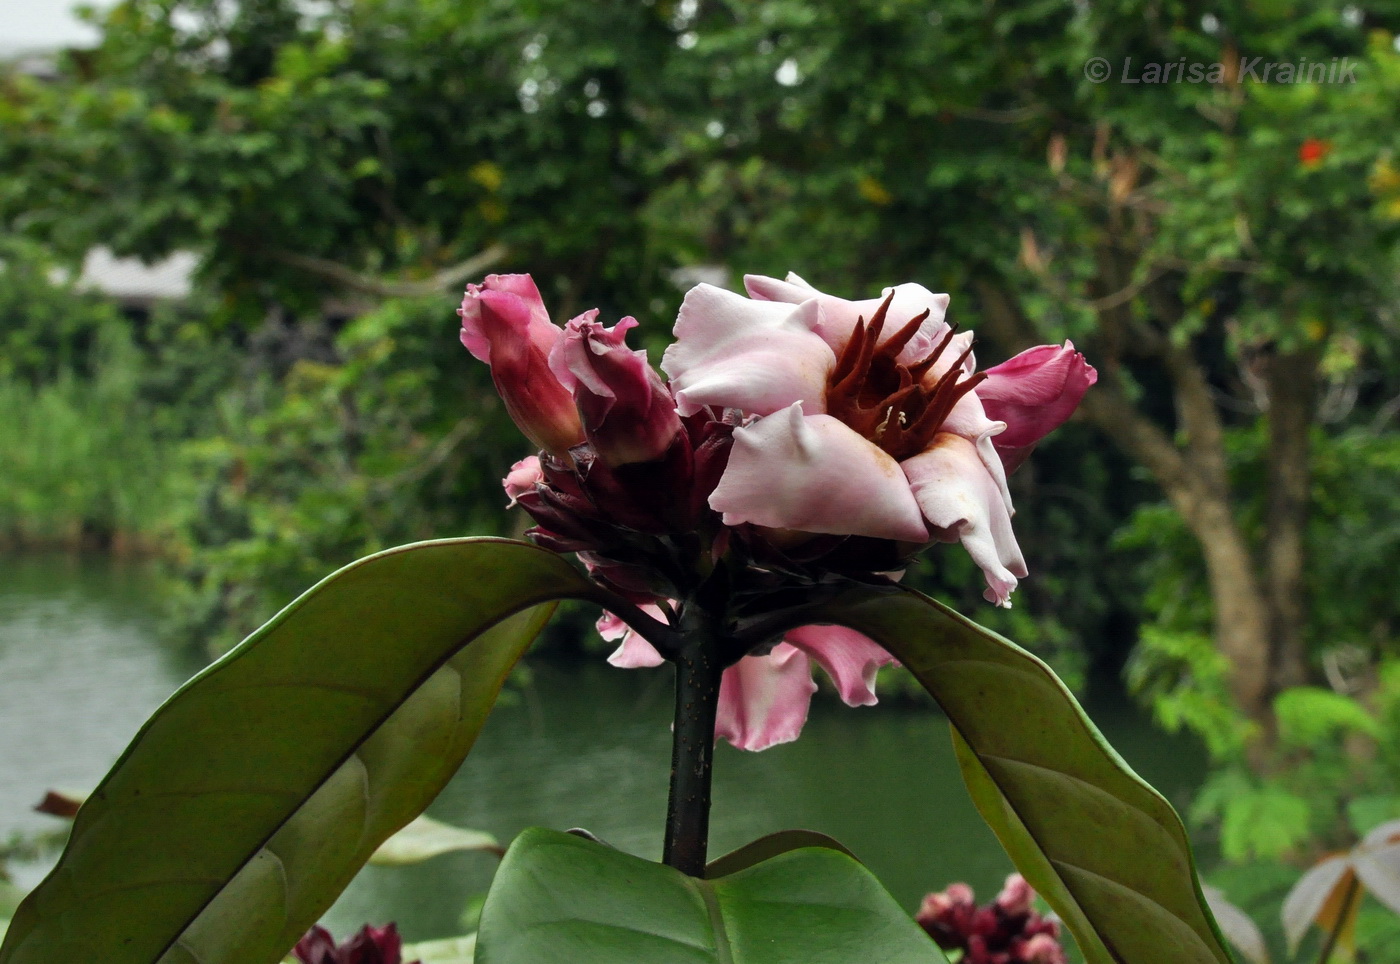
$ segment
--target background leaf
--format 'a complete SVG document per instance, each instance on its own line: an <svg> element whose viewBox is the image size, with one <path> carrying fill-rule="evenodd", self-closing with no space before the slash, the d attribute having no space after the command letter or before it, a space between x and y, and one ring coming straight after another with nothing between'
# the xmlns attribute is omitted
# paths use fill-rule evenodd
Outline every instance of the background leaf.
<svg viewBox="0 0 1400 964"><path fill-rule="evenodd" d="M402 961L407 962L417 961L421 964L473 964L477 940L476 934L461 937L436 940L404 945L402 949Z"/></svg>
<svg viewBox="0 0 1400 964"><path fill-rule="evenodd" d="M854 594L819 609L819 617L864 632L896 656L943 708L952 725L959 761L977 807L1028 880L1067 923L1090 964L1229 964L1230 959L1201 894L1187 837L1177 813L1110 748L1064 686L1042 662L1010 642L919 593L905 589L895 594Z"/></svg>
<svg viewBox="0 0 1400 964"><path fill-rule="evenodd" d="M383 843L372 855L369 862L376 865L395 866L419 863L443 854L456 851L488 851L503 852L494 836L483 832L456 827L426 816L419 816Z"/></svg>
<svg viewBox="0 0 1400 964"><path fill-rule="evenodd" d="M511 668L564 595L587 596L590 584L561 557L524 543L490 539L460 539L414 544L361 560L323 580L228 655L182 688L153 716L80 811L59 865L20 906L0 953L2 964L46 964L66 960L99 960L107 964L252 964L277 961L329 905L383 840L420 813L460 766Z"/></svg>
<svg viewBox="0 0 1400 964"><path fill-rule="evenodd" d="M477 954L478 964L537 964L544 961L567 961L573 964L852 964L935 964L947 961L934 943L863 866L845 854L825 847L794 849L720 879L702 880L571 834L531 827L522 833L509 848L484 907Z"/></svg>

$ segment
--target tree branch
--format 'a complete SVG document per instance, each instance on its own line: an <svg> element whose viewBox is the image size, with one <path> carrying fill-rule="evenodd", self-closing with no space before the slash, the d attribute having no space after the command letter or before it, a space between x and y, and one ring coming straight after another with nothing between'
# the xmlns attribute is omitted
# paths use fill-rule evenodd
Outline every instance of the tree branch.
<svg viewBox="0 0 1400 964"><path fill-rule="evenodd" d="M404 281L362 275L350 267L328 259L281 250L271 251L273 258L282 263L330 281L352 291L378 298L417 297L439 294L444 290L460 286L468 279L480 274L505 259L510 251L504 244L494 244L460 263L444 269L428 278L415 281Z"/></svg>

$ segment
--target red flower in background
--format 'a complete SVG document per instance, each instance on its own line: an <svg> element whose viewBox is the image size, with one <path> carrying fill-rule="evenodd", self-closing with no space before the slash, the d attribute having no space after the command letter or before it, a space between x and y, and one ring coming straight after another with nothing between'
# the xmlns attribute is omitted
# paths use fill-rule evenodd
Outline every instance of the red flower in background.
<svg viewBox="0 0 1400 964"><path fill-rule="evenodd" d="M357 934L337 946L331 934L321 926L313 926L294 948L293 955L300 964L401 964L402 941L395 924L391 923L379 929L366 924Z"/></svg>
<svg viewBox="0 0 1400 964"><path fill-rule="evenodd" d="M1303 167L1307 169L1317 168L1332 150L1332 145L1330 141L1316 138L1309 138L1304 140L1299 149L1299 159Z"/></svg>
<svg viewBox="0 0 1400 964"><path fill-rule="evenodd" d="M1060 944L1058 923L1044 918L1031 907L1035 893L1020 874L1011 874L995 901L983 907L977 907L972 889L964 883L951 884L945 891L926 895L915 919L943 950L963 950L962 964L1065 964L1066 958Z"/></svg>

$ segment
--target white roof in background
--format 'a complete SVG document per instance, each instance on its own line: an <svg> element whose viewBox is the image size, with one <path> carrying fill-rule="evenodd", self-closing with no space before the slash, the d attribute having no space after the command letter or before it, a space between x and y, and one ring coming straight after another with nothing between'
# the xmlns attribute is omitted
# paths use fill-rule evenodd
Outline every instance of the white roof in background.
<svg viewBox="0 0 1400 964"><path fill-rule="evenodd" d="M16 49L51 48L94 45L99 38L98 30L78 18L75 9L79 4L73 0L0 0L0 46ZM88 4L103 12L114 4L112 0L100 0Z"/></svg>
<svg viewBox="0 0 1400 964"><path fill-rule="evenodd" d="M161 261L148 265L136 258L118 258L108 249L99 247L87 252L77 286L93 289L121 301L148 303L158 301L186 299L191 293L191 277L198 264L198 257L192 252L176 252Z"/></svg>

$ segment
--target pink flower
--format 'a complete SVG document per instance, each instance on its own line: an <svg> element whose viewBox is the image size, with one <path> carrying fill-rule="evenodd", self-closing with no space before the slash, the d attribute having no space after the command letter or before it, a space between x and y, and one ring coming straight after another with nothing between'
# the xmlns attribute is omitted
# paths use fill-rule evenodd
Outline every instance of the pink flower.
<svg viewBox="0 0 1400 964"><path fill-rule="evenodd" d="M530 456L513 464L509 473L501 482L510 500L508 508L516 505L520 496L535 490L535 486L543 481L543 472L539 457Z"/></svg>
<svg viewBox="0 0 1400 964"><path fill-rule="evenodd" d="M550 353L550 367L560 384L571 390L588 440L603 463L611 467L655 460L663 457L683 430L671 393L647 361L645 350L630 350L625 343L625 333L639 323L629 316L610 329L595 320L599 312L594 308L567 323L563 339L556 342Z"/></svg>
<svg viewBox="0 0 1400 964"><path fill-rule="evenodd" d="M993 438L993 444L1001 458L1008 474L1021 464L1041 438L1065 422L1077 407L1084 394L1097 380L1097 373L1067 340L1063 346L1044 345L1030 349L987 371L987 378L976 390L988 417L1006 423L1006 430Z"/></svg>
<svg viewBox="0 0 1400 964"><path fill-rule="evenodd" d="M915 547L932 539L961 542L987 577L987 598L1003 606L1027 569L1011 528L1012 507L1002 455L994 440L1014 426L1012 459L1069 415L1092 379L1092 371L1071 347L1035 349L997 368L989 396L994 418L979 395L993 373L976 373L969 334L958 334L942 320L949 298L910 283L885 290L883 299L851 302L819 292L792 274L786 281L750 276L745 279L751 299L703 284L686 295L675 329L676 339L661 362L683 415L706 407L742 410L751 420L735 430L727 468L709 502L727 524L892 540Z"/></svg>
<svg viewBox="0 0 1400 964"><path fill-rule="evenodd" d="M458 313L462 321L461 342L475 357L491 366L493 380L513 420L538 447L562 458L585 438L571 392L550 371L549 354L564 334L551 320L530 275L489 275L482 285L468 285Z"/></svg>
<svg viewBox="0 0 1400 964"><path fill-rule="evenodd" d="M1019 874L1011 874L994 902L983 907L977 907L971 888L962 883L951 884L944 892L928 894L914 918L943 950L962 950L965 964L1065 964L1065 956L1059 942L1059 927L1055 921L1042 918L1032 907L1035 893Z"/></svg>
<svg viewBox="0 0 1400 964"><path fill-rule="evenodd" d="M401 964L402 942L394 924L390 923L381 929L366 925L356 934L337 947L330 933L320 926L314 926L297 944L292 954L300 964Z"/></svg>
<svg viewBox="0 0 1400 964"><path fill-rule="evenodd" d="M879 667L893 661L891 656L869 638L843 626L815 625L792 630L768 654L745 656L723 672L715 734L740 749L755 751L798 739L816 686L812 679L812 663L819 664L835 684L839 695L848 706L874 705L877 701L873 686ZM608 659L612 665L628 668L659 666L664 660L655 649L612 614L605 614L596 627L605 640L620 640L620 645ZM665 621L658 606L642 606L649 614Z"/></svg>
<svg viewBox="0 0 1400 964"><path fill-rule="evenodd" d="M984 571L988 598L1004 606L1026 569L1011 526L1012 507L1005 477L1045 434L1070 416L1095 374L1071 345L1036 348L986 372L977 373L970 333L958 333L943 321L949 298L912 283L889 288L877 299L850 301L819 292L800 279L745 278L750 298L702 284L687 294L662 363L669 385L625 342L634 318L604 328L593 309L557 328L528 275L500 275L468 288L461 310L463 344L487 364L512 416L543 452L516 463L503 481L507 495L537 521L530 538L554 551L578 553L594 580L660 621L692 604L710 575L723 573L726 593L760 598L788 578L803 582L895 572L930 541L959 541ZM806 720L813 691L812 664L822 667L848 705L873 705L876 670L893 659L869 638L838 626L806 626L777 639L742 638L722 676L715 734L744 749L756 750L795 739ZM622 667L658 666L663 654L609 614L598 630L619 644L609 662Z"/></svg>
<svg viewBox="0 0 1400 964"><path fill-rule="evenodd" d="M1024 916L1030 912L1035 893L1023 876L1018 873L1014 873L1008 876L1002 889L995 900L995 906L1008 916L1015 917Z"/></svg>
<svg viewBox="0 0 1400 964"><path fill-rule="evenodd" d="M1047 933L1041 933L1033 936L1017 949L1015 960L1027 964L1066 964L1066 956L1057 938Z"/></svg>

